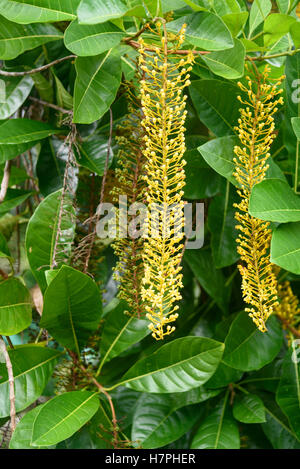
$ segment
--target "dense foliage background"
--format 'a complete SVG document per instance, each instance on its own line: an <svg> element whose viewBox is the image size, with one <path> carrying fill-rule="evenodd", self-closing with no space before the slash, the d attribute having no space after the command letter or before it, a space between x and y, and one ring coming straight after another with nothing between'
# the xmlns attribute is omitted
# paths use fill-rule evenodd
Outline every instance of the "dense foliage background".
<svg viewBox="0 0 300 469"><path fill-rule="evenodd" d="M290 0L219 0L0 0L0 178L2 182L0 194L0 333L2 337L0 357L0 419L2 448L113 448L131 447L154 448L300 449L300 386L296 328L285 329L277 317L268 319L268 332L262 334L245 313L237 262L234 204L237 200L232 148L239 142L235 131L240 109L238 81L245 83L245 64L253 61L261 71L267 63L271 66L270 81L284 74L284 104L276 115L276 135L266 180L256 189L250 204L251 214L272 223L271 261L281 267L280 280L290 280L294 294L300 294L300 255L299 146L300 26L296 1ZM205 203L205 241L203 249L186 250L183 261L184 286L175 333L158 343L149 334L148 321L123 314L127 305L117 299L117 285L111 274L116 261L109 239L105 244L94 235L96 208L100 201L109 201L118 155L118 127L128 112L123 82L134 79L137 35L145 23L163 15L171 23L168 30L175 34L184 20L187 24L185 48L210 52L196 57L188 93L186 132L186 200Z"/></svg>

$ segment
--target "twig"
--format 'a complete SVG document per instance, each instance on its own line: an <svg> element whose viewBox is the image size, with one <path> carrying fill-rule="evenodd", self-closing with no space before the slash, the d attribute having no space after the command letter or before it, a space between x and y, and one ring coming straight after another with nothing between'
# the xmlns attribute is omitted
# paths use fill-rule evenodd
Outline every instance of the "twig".
<svg viewBox="0 0 300 469"><path fill-rule="evenodd" d="M11 428L11 432L13 433L16 427L16 420L15 399L14 378L13 373L12 364L8 353L6 347L5 343L1 335L0 337L0 350L4 356L8 375L9 387L10 408Z"/></svg>
<svg viewBox="0 0 300 469"><path fill-rule="evenodd" d="M65 114L71 114L74 112L71 110L67 110L61 107L43 100L33 97L30 96L29 98L30 100L53 109Z"/></svg>
<svg viewBox="0 0 300 469"><path fill-rule="evenodd" d="M75 55L70 55L65 57L57 59L47 64L31 70L20 72L8 72L0 69L0 75L10 77L14 77L30 75L32 74L41 72L66 60L68 60L78 57Z"/></svg>
<svg viewBox="0 0 300 469"><path fill-rule="evenodd" d="M300 338L300 331L299 331L288 323L289 322L281 318L280 319L283 324L295 337Z"/></svg>
<svg viewBox="0 0 300 469"><path fill-rule="evenodd" d="M5 336L8 343L11 349L14 349L14 347L9 336Z"/></svg>
<svg viewBox="0 0 300 469"><path fill-rule="evenodd" d="M287 51L280 53L273 54L271 55L267 55L263 56L263 55L252 57L247 56L246 55L245 60L251 61L255 60L256 61L262 61L274 58L286 56L292 56L299 52L300 52L300 49L295 49L291 51Z"/></svg>
<svg viewBox="0 0 300 469"><path fill-rule="evenodd" d="M6 196L7 190L9 185L10 171L11 165L11 161L9 160L10 161L6 161L4 171L3 177L0 190L0 202L1 204L4 200Z"/></svg>

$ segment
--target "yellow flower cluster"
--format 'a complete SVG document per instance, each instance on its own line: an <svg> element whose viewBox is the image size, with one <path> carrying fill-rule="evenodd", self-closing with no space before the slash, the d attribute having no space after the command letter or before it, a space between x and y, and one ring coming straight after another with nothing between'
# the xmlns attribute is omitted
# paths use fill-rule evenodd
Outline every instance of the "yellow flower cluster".
<svg viewBox="0 0 300 469"><path fill-rule="evenodd" d="M243 263L238 266L242 277L242 289L244 301L251 306L245 309L260 331L265 332L267 319L271 315L278 304L277 297L277 282L269 258L269 250L271 235L269 224L251 216L248 212L250 196L253 186L264 179L268 166L267 161L270 156L269 150L275 136L274 131L275 127L273 115L278 111L277 105L283 102L282 97L277 97L283 90L278 88L284 77L278 78L274 85L267 83L270 69L267 65L263 73L256 72L254 83L248 75L248 88L239 82L239 87L247 95L243 100L239 95L239 100L245 107L240 110L241 117L238 121L237 130L241 144L234 149L235 176L240 186L238 193L241 198L240 204L234 204L237 209L236 218L240 224L236 227L240 232L237 241L238 245L237 249Z"/></svg>
<svg viewBox="0 0 300 469"><path fill-rule="evenodd" d="M185 24L177 36L172 54L168 48L168 40L165 26L163 33L159 35L161 46L149 46L140 37L139 62L142 74L141 87L141 98L143 118L142 123L145 132L143 153L146 160L146 173L145 180L147 185L146 198L148 205L148 214L146 223L147 235L144 241L143 261L145 269L142 290L142 296L153 337L158 340L172 333L175 328L169 325L178 318L176 301L181 300L180 289L182 285L182 277L180 264L183 247L182 239L183 215L183 190L185 179L183 154L185 150L184 126L187 112L185 108L187 98L184 94L184 88L190 84L189 75L194 58L193 52L183 57L176 53L184 41ZM159 206L159 221L152 215Z"/></svg>
<svg viewBox="0 0 300 469"><path fill-rule="evenodd" d="M274 311L282 322L284 328L288 328L289 325L294 328L300 332L300 313L299 300L293 292L289 280L278 284L278 296L280 301L278 305Z"/></svg>
<svg viewBox="0 0 300 469"><path fill-rule="evenodd" d="M119 196L126 196L128 201L121 202L118 214L119 223L129 206L143 201L145 194L144 165L145 159L142 151L143 141L143 129L140 124L141 118L141 111L134 93L130 89L130 85L128 85L127 95L128 97L128 116L118 128L120 134L117 138L120 150L118 160L118 166L115 173L115 187L111 192L113 196L114 202L119 202ZM118 237L113 245L114 251L118 259L115 269L114 277L119 283L119 298L124 299L130 308L130 313L140 318L145 311L141 295L141 286L144 273L142 256L143 246L143 238L136 236L132 232L130 237L128 233L126 237ZM138 214L128 214L128 220L129 226L137 221Z"/></svg>

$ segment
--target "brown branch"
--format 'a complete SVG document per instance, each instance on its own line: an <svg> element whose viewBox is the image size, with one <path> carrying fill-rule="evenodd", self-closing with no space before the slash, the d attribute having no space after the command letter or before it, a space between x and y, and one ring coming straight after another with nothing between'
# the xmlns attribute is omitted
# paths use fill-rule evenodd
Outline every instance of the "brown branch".
<svg viewBox="0 0 300 469"><path fill-rule="evenodd" d="M13 433L16 427L16 420L15 399L14 378L13 373L12 364L8 353L6 347L5 343L1 335L0 337L0 351L3 355L5 359L6 366L8 375L9 387L10 408L11 428L11 432Z"/></svg>
<svg viewBox="0 0 300 469"><path fill-rule="evenodd" d="M294 337L300 338L300 331L299 331L289 324L288 321L285 320L281 318L279 318L284 326L294 335Z"/></svg>
<svg viewBox="0 0 300 469"><path fill-rule="evenodd" d="M65 114L73 114L73 111L71 110L67 110L61 107L43 100L36 98L30 96L29 99L34 102L38 103L42 105L53 109Z"/></svg>
<svg viewBox="0 0 300 469"><path fill-rule="evenodd" d="M41 72L66 60L68 60L78 57L75 55L68 55L70 56L63 57L55 60L47 64L31 70L20 72L8 72L0 69L0 75L9 77L13 77L24 76L33 74Z"/></svg>
<svg viewBox="0 0 300 469"><path fill-rule="evenodd" d="M4 171L3 178L1 183L0 194L0 202L1 204L4 200L6 196L7 190L9 185L10 171L11 165L11 161L9 160L10 161L6 161Z"/></svg>

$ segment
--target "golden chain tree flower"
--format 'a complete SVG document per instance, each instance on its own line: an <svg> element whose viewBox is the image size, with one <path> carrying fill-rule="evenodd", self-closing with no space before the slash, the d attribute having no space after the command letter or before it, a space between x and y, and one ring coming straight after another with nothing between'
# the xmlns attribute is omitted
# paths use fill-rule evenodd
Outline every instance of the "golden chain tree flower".
<svg viewBox="0 0 300 469"><path fill-rule="evenodd" d="M185 182L184 164L183 155L185 151L184 125L187 113L185 109L187 97L183 94L184 88L190 84L189 75L194 58L192 51L183 58L175 52L182 44L184 40L185 24L175 39L174 53L168 49L168 39L165 24L163 22L163 33L159 35L161 46L149 46L140 37L139 62L143 75L141 82L141 95L143 118L142 124L145 131L145 140L144 154L146 161L146 172L148 212L146 224L148 235L145 239L143 256L145 272L143 282L142 295L147 313L147 318L152 322L149 326L153 337L158 340L172 333L176 327L171 327L169 323L174 322L179 315L175 312L179 307L173 303L181 299L180 290L182 286L182 277L180 263L183 249L182 234L183 221L182 212L184 204L182 199ZM149 213L158 206L161 207L158 224ZM171 206L176 206L177 211L170 213ZM155 229L156 235L152 236Z"/></svg>
<svg viewBox="0 0 300 469"><path fill-rule="evenodd" d="M116 181L115 187L111 192L113 196L114 202L119 202L119 196L126 196L127 200L121 203L118 214L120 222L122 215L130 205L144 201L145 191L144 169L145 159L142 151L144 131L140 124L141 118L142 117L140 107L136 97L129 84L127 85L128 107L129 114L118 129L121 134L117 139L120 148L117 168L115 174ZM119 282L119 298L126 300L131 313L139 317L145 312L141 295L141 288L144 272L142 256L143 246L143 238L131 233L132 236L120 237L113 244L114 252L118 257L118 261L116 265L114 278ZM134 222L135 216L128 214L128 223Z"/></svg>
<svg viewBox="0 0 300 469"><path fill-rule="evenodd" d="M234 148L235 155L234 162L236 167L234 174L240 186L238 192L242 201L234 206L238 209L236 218L240 224L236 227L240 232L237 240L238 246L237 250L243 262L238 267L242 277L242 289L244 301L251 306L245 309L260 331L265 332L267 319L271 315L278 304L277 297L277 280L269 259L269 250L271 235L270 224L251 216L248 212L249 200L253 186L264 179L268 166L267 161L270 156L269 149L275 137L274 132L275 127L273 115L277 112L277 106L283 102L282 97L277 97L283 90L278 88L284 77L278 78L273 86L267 82L270 69L267 65L261 74L256 69L256 84L247 76L248 88L239 82L238 86L248 96L243 100L239 95L238 99L246 106L239 111L241 115L237 129L241 145Z"/></svg>

